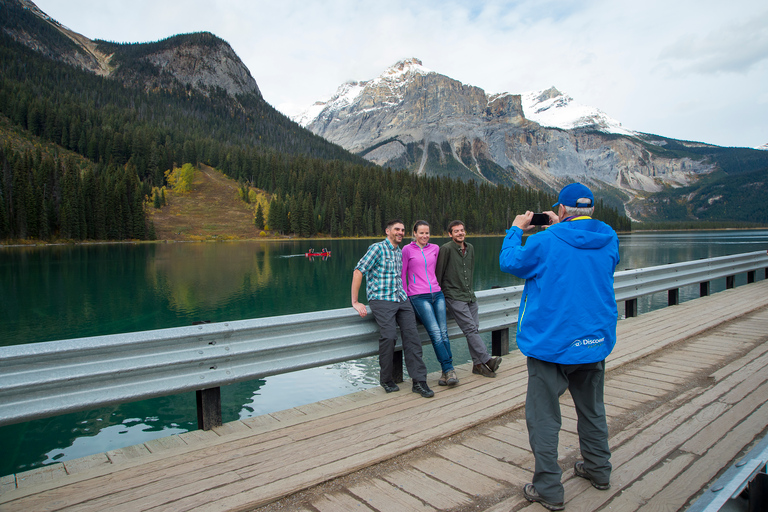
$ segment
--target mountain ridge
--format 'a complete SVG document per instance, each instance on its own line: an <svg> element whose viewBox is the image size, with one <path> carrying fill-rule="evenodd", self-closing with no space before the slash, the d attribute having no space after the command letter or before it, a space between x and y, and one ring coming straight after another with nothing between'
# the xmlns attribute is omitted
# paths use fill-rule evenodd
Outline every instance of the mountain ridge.
<svg viewBox="0 0 768 512"><path fill-rule="evenodd" d="M428 69L417 57L399 61L374 79L343 83L330 100L317 102L295 119L315 133L381 166L408 170L420 175L443 175L505 185L516 183L552 191L571 181L578 180L602 190L640 218L644 208L635 208L644 198L667 189L687 186L723 167L723 148L700 142L680 141L628 129L598 109L580 104L554 87L522 94L502 93L491 94ZM749 157L762 162L764 156ZM744 170L753 169L758 163L747 166Z"/></svg>

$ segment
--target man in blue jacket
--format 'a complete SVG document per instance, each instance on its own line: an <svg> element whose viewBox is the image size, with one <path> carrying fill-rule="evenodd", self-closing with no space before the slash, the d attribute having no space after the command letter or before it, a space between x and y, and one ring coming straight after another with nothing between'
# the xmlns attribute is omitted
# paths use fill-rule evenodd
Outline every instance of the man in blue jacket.
<svg viewBox="0 0 768 512"><path fill-rule="evenodd" d="M528 378L526 417L529 439L535 459L533 482L524 486L524 495L529 501L538 502L550 510L563 510L564 492L557 457L558 440L561 423L559 397L568 389L572 396L578 417L578 432L583 460L575 463L575 475L588 479L596 489L609 489L611 468L607 425L603 398L605 359L614 347L616 340L617 309L613 284L613 273L619 261L618 237L610 226L591 218L594 208L594 198L590 188L574 182L562 189L557 203L558 213L544 212L550 217L547 229L532 236L522 246L522 234L531 229L532 211L517 216L504 241L500 255L500 269L526 280L517 325L517 344L522 353L527 356Z"/></svg>

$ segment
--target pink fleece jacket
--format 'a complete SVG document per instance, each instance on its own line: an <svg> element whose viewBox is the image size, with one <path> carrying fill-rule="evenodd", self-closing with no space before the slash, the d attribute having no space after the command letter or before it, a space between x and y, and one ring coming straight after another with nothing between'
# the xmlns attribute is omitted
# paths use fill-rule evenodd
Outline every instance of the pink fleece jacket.
<svg viewBox="0 0 768 512"><path fill-rule="evenodd" d="M437 259L439 252L439 246L435 244L427 244L423 249L414 241L402 248L402 272L403 286L408 296L430 293L435 293L441 291L435 275L435 270Z"/></svg>

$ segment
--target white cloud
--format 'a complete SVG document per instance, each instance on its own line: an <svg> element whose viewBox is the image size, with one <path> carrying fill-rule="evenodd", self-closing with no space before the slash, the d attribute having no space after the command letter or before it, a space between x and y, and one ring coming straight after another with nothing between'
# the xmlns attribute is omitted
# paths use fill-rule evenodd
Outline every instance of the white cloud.
<svg viewBox="0 0 768 512"><path fill-rule="evenodd" d="M767 79L768 17L763 0L694 0L629 2L618 0L413 1L295 0L144 0L105 2L101 0L37 0L38 6L57 20L88 37L133 42L156 40L186 32L207 30L228 41L249 68L266 100L285 112L295 113L316 101L329 98L340 84L348 80L368 80L401 58L418 57L430 69L491 92L518 93L555 86L583 104L594 105L630 128L673 137L723 144L756 146L768 142L768 105L761 99ZM749 119L742 122L744 112L750 112Z"/></svg>

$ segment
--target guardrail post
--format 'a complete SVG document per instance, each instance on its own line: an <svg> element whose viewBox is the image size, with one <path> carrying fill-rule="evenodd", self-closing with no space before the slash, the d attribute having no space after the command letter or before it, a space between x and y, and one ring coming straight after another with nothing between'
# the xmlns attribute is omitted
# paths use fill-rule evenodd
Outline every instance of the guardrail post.
<svg viewBox="0 0 768 512"><path fill-rule="evenodd" d="M625 318L637 317L637 299L629 299L625 301Z"/></svg>
<svg viewBox="0 0 768 512"><path fill-rule="evenodd" d="M752 270L754 271L748 271L747 274L747 283L755 283L756 271Z"/></svg>
<svg viewBox="0 0 768 512"><path fill-rule="evenodd" d="M735 276L731 275L733 276L726 276L726 289L731 289L735 287Z"/></svg>
<svg viewBox="0 0 768 512"><path fill-rule="evenodd" d="M197 391L196 393L198 424L198 428L202 430L210 430L214 427L222 425L221 398L220 387L216 387Z"/></svg>
<svg viewBox="0 0 768 512"><path fill-rule="evenodd" d="M505 329L496 330L492 331L492 347L491 345L492 352L491 356L500 356L504 355L509 354L509 328L503 328Z"/></svg>
<svg viewBox="0 0 768 512"><path fill-rule="evenodd" d="M700 283L700 297L709 296L710 294L710 283L711 282L708 281Z"/></svg>
<svg viewBox="0 0 768 512"><path fill-rule="evenodd" d="M393 378L396 383L400 383L404 381L403 370L403 354L402 350L396 350L393 355L393 369L392 374Z"/></svg>
<svg viewBox="0 0 768 512"><path fill-rule="evenodd" d="M668 306L678 305L679 303L679 288L674 288L676 289L672 289L668 290Z"/></svg>

